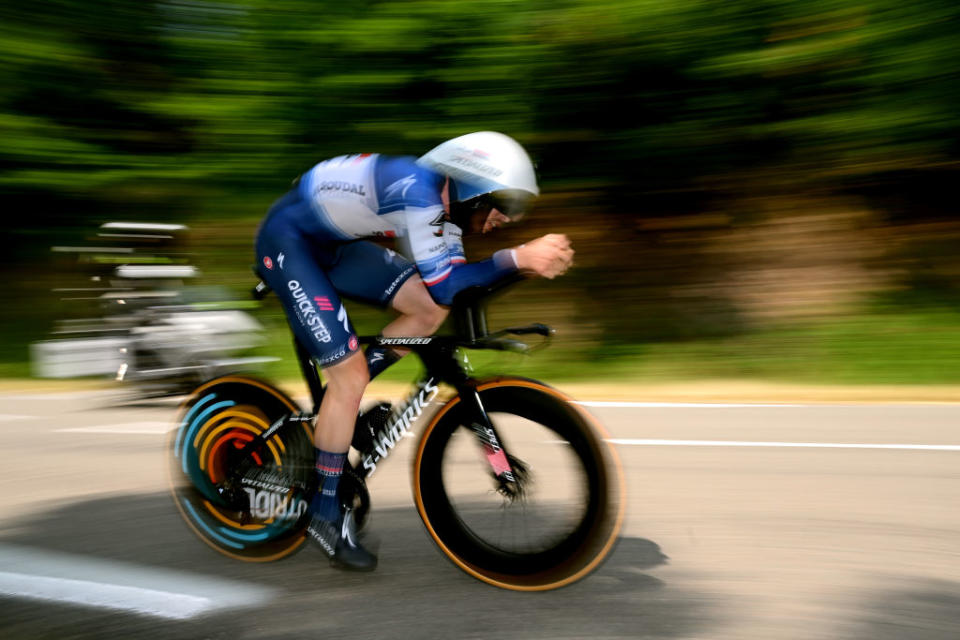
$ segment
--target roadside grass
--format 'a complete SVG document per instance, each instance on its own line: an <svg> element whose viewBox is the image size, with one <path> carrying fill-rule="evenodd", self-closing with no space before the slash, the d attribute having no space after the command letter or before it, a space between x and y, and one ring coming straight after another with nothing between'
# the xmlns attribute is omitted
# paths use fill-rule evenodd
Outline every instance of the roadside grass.
<svg viewBox="0 0 960 640"><path fill-rule="evenodd" d="M805 384L960 384L960 314L950 310L842 316L812 324L773 328L727 338L629 345L578 344L567 342L558 334L547 348L526 355L491 351L467 351L467 356L477 375L509 374L534 377L550 381L642 383L714 379L766 381ZM287 380L300 377L288 332L280 316L271 324L268 343L258 349L259 354L280 356L282 360L268 365L265 374ZM384 380L407 382L417 375L419 364L409 357L382 374ZM358 324L359 331L375 332ZM529 339L532 344L541 340L535 336Z"/></svg>
<svg viewBox="0 0 960 640"><path fill-rule="evenodd" d="M827 385L923 385L960 383L960 313L947 309L840 316L814 323L765 329L733 337L676 342L627 345L584 344L565 340L563 335L557 335L548 347L528 355L489 351L467 351L467 355L477 375L511 374L561 382L631 383L690 382L700 380L730 380ZM266 328L264 343L255 349L253 354L280 358L264 366L260 374L276 380L296 381L300 376L288 328L281 313L257 315ZM418 376L420 365L414 358L406 358L383 374L382 380L406 383ZM355 317L358 333L374 333L387 319L373 311ZM29 378L29 362L1 362L0 378ZM541 341L534 335L530 343Z"/></svg>

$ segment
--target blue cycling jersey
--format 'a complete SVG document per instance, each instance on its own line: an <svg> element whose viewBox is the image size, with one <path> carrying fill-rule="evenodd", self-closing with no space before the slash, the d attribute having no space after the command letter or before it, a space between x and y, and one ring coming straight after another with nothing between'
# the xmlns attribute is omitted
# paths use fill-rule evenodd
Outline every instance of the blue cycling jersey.
<svg viewBox="0 0 960 640"><path fill-rule="evenodd" d="M488 284L517 269L510 250L498 251L492 258L467 264L459 227L447 221L441 198L445 177L418 165L413 157L392 157L365 154L339 157L320 163L302 176L297 186L274 204L257 233L256 250L262 276L276 293L299 340L322 367L333 365L354 353L360 345L340 296L387 306L406 281L418 271L433 299L440 304L450 304L455 294L468 286ZM370 237L395 237L401 254L360 239Z"/></svg>
<svg viewBox="0 0 960 640"><path fill-rule="evenodd" d="M286 206L280 215L301 234L323 244L369 237L396 237L400 252L415 263L432 296L439 304L450 304L455 293L469 286L487 284L517 269L510 251L497 252L490 260L467 264L459 228L446 221L441 197L445 176L417 164L415 157L393 157L376 154L339 156L319 163L302 176L297 188L299 206Z"/></svg>

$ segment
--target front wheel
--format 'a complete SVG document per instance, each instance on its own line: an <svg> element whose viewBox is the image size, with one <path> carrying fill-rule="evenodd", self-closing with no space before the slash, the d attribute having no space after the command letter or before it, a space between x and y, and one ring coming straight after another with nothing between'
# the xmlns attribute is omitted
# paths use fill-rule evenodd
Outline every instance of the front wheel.
<svg viewBox="0 0 960 640"><path fill-rule="evenodd" d="M541 383L517 378L501 378L478 384L479 397L507 453L516 478L516 489L505 493L498 484L471 425L476 420L474 410L456 396L440 410L425 430L414 463L414 491L417 508L429 534L448 558L469 574L494 586L521 591L549 590L569 584L592 572L612 550L623 518L623 476L615 452L603 439L597 426L565 396Z"/></svg>

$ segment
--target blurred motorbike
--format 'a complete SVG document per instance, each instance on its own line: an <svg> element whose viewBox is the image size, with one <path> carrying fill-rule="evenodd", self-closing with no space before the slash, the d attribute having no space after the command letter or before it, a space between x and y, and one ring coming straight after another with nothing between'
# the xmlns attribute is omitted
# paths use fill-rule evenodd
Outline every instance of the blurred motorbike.
<svg viewBox="0 0 960 640"><path fill-rule="evenodd" d="M203 380L240 370L247 370L274 359L247 355L250 349L262 343L263 327L251 315L237 308L223 289L197 286L190 283L200 275L182 248L189 230L185 225L109 222L99 227L96 245L52 248L65 262L65 286L54 290L75 317L64 317L56 322L50 339L31 344L31 358L34 375L45 378L108 376L146 396L177 395L192 388Z"/></svg>

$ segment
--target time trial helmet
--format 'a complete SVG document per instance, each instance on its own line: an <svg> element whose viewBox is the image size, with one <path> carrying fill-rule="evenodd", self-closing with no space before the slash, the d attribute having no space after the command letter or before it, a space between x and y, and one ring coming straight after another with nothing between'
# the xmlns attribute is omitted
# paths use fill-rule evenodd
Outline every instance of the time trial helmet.
<svg viewBox="0 0 960 640"><path fill-rule="evenodd" d="M456 223L463 227L463 218L469 216L471 212L485 205L495 208L513 220L521 218L526 212L530 201L540 194L533 164L523 147L509 136L497 132L483 131L466 134L444 142L420 157L417 163L447 176L449 180L450 213Z"/></svg>

